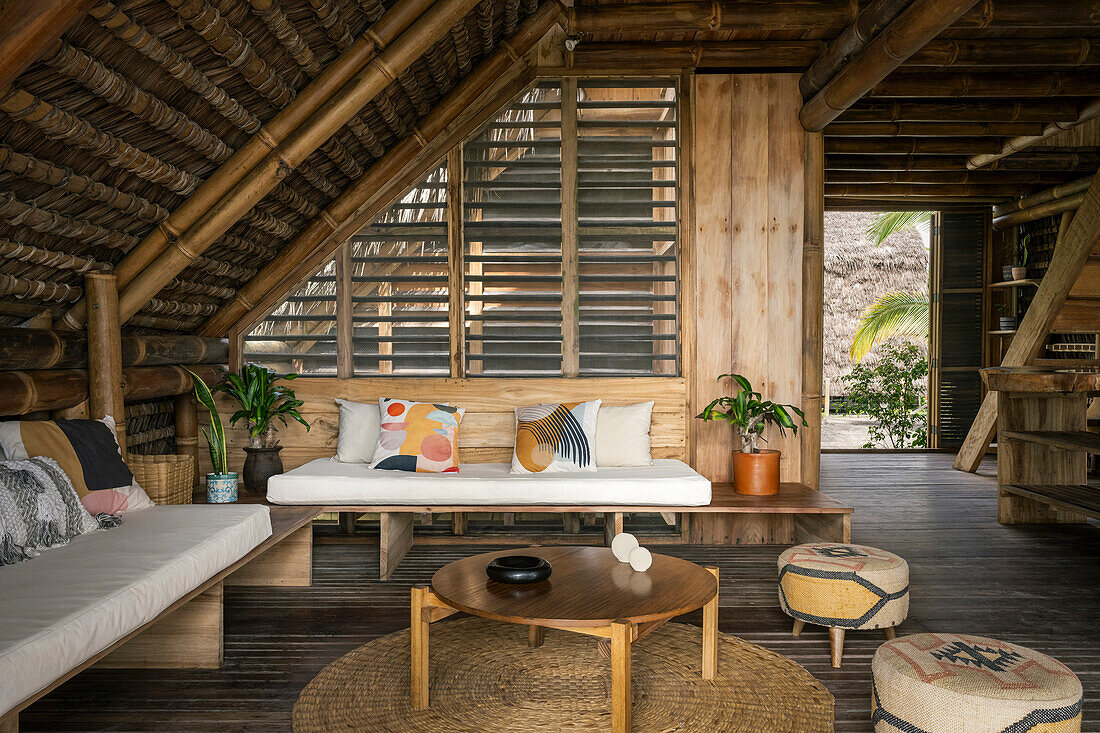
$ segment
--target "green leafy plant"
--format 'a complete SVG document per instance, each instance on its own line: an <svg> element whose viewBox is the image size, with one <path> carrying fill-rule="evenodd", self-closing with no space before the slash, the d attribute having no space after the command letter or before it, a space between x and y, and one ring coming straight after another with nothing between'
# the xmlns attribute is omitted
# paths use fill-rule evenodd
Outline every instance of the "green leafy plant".
<svg viewBox="0 0 1100 733"><path fill-rule="evenodd" d="M727 377L733 380L737 389L734 395L715 398L696 418L706 421L727 421L734 428L741 439L741 453L759 453L759 438L768 424L775 425L783 436L788 428L795 434L798 428L790 413L796 414L803 426L807 425L803 411L792 405L786 405L764 400L761 394L753 390L751 384L745 377L735 374L723 374L718 377L718 382Z"/></svg>
<svg viewBox="0 0 1100 733"><path fill-rule="evenodd" d="M1020 242L1019 249L1019 262L1017 266L1021 267L1025 267L1027 264L1029 253L1030 234L1024 236Z"/></svg>
<svg viewBox="0 0 1100 733"><path fill-rule="evenodd" d="M914 337L927 340L930 327L930 305L927 293L911 291L887 292L877 298L862 314L856 329L850 349L850 358L853 363L859 363L876 344L883 343L895 337Z"/></svg>
<svg viewBox="0 0 1100 733"><path fill-rule="evenodd" d="M228 473L227 451L223 425L211 390L198 374L188 371L192 379L196 399L210 412L210 428L201 428L201 433L207 442L212 466L214 472L223 474Z"/></svg>
<svg viewBox="0 0 1100 733"><path fill-rule="evenodd" d="M882 345L875 364L864 362L856 365L846 380L848 387L848 401L854 412L867 415L875 422L869 427L870 440L861 447L912 448L925 447L927 443L926 398L926 381L928 373L928 363L921 349L912 344L887 343Z"/></svg>
<svg viewBox="0 0 1100 733"><path fill-rule="evenodd" d="M915 229L923 235L927 234L931 225L932 212L926 211L902 211L898 212L882 212L875 214L865 233L872 241L874 246L878 246L890 236L896 232L911 228Z"/></svg>
<svg viewBox="0 0 1100 733"><path fill-rule="evenodd" d="M305 403L296 398L293 388L277 384L281 381L288 381L298 378L296 374L279 375L271 369L251 363L242 366L238 373L228 372L217 389L235 400L241 407L230 418L230 423L234 425L240 420L246 420L249 428L251 448L274 447L278 445L275 435L275 419L286 425L288 416L301 424L309 431L310 426L297 410Z"/></svg>

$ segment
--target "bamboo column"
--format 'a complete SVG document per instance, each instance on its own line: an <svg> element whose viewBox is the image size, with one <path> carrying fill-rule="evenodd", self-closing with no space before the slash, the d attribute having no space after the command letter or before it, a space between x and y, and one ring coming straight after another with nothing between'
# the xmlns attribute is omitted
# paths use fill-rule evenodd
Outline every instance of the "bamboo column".
<svg viewBox="0 0 1100 733"><path fill-rule="evenodd" d="M344 242L337 253L335 286L336 290L336 334L337 378L347 379L354 377L354 340L353 297L353 275L354 271L351 255L351 242Z"/></svg>
<svg viewBox="0 0 1100 733"><path fill-rule="evenodd" d="M803 107L799 116L804 128L809 131L819 131L855 102L861 98L903 62L966 12L976 0L915 0L876 37L833 76Z"/></svg>
<svg viewBox="0 0 1100 733"><path fill-rule="evenodd" d="M191 392L179 395L174 398L174 410L176 449L177 454L188 455L192 456L194 460L194 472L192 482L192 486L198 485L199 480L198 429L197 406Z"/></svg>
<svg viewBox="0 0 1100 733"><path fill-rule="evenodd" d="M87 330L88 346L88 388L90 416L95 420L109 415L115 420L118 441L122 456L126 458L126 432L118 294L116 276L103 273L88 273L85 277L85 289L89 303Z"/></svg>
<svg viewBox="0 0 1100 733"><path fill-rule="evenodd" d="M805 160L804 236L802 255L802 405L808 426L801 428L801 482L814 489L820 488L821 423L822 419L824 274L823 252L824 236L824 149L822 133L807 133Z"/></svg>
<svg viewBox="0 0 1100 733"><path fill-rule="evenodd" d="M580 334L578 208L578 90L576 77L565 77L561 83L561 244L562 270L562 376L576 378L579 374Z"/></svg>
<svg viewBox="0 0 1100 733"><path fill-rule="evenodd" d="M465 263L463 161L461 145L455 147L448 153L447 163L448 259L448 274L450 349L450 377L463 379L466 375L466 338Z"/></svg>

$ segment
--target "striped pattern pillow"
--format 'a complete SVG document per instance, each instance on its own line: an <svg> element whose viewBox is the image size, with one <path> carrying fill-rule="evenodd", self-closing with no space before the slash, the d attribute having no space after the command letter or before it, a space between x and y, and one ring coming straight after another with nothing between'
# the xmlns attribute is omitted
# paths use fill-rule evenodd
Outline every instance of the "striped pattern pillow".
<svg viewBox="0 0 1100 733"><path fill-rule="evenodd" d="M595 450L597 417L602 400L585 402L546 404L516 409L517 428L511 472L519 474L566 472L587 472L596 470Z"/></svg>

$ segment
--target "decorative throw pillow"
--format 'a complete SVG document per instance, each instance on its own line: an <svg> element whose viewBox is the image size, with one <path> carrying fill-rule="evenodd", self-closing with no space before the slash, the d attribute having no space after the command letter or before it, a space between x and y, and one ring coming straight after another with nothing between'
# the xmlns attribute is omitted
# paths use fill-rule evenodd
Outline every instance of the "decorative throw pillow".
<svg viewBox="0 0 1100 733"><path fill-rule="evenodd" d="M440 404L422 403L396 399L384 398L379 400L380 432L371 468L414 472L457 473L459 469L456 446L458 431L465 409Z"/></svg>
<svg viewBox="0 0 1100 733"><path fill-rule="evenodd" d="M144 491L134 480L133 474L122 459L112 418L108 416L101 420L14 421L0 422L0 444L9 460L26 460L37 455L52 458L68 476L85 507L93 514L105 513L112 514L154 506Z"/></svg>
<svg viewBox="0 0 1100 733"><path fill-rule="evenodd" d="M600 467L652 466L650 430L654 402L650 401L626 406L601 405L598 414L596 432L596 464Z"/></svg>
<svg viewBox="0 0 1100 733"><path fill-rule="evenodd" d="M41 457L31 459L0 462L0 564L11 564L38 555L38 549L65 544L73 537L100 529L100 522L91 516L80 500L68 476L53 459Z"/></svg>
<svg viewBox="0 0 1100 733"><path fill-rule="evenodd" d="M585 472L596 470L595 451L595 433L601 400L556 404L546 404L530 407L516 408L516 436L511 473Z"/></svg>
<svg viewBox="0 0 1100 733"><path fill-rule="evenodd" d="M334 399L339 407L339 427L336 460L347 463L370 463L373 459L380 432L380 412L378 403L359 403L342 399Z"/></svg>

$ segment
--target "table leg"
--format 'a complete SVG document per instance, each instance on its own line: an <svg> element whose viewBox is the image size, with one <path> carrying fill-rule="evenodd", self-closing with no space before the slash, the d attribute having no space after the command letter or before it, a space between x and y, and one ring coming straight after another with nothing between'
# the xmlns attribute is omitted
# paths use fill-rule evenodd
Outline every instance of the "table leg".
<svg viewBox="0 0 1100 733"><path fill-rule="evenodd" d="M614 620L611 625L612 709L612 733L628 733L631 729L631 659L632 625L625 620Z"/></svg>
<svg viewBox="0 0 1100 733"><path fill-rule="evenodd" d="M529 628L529 647L541 647L544 641L544 627L536 625L531 625Z"/></svg>
<svg viewBox="0 0 1100 733"><path fill-rule="evenodd" d="M718 661L718 601L719 595L716 587L715 595L703 608L702 676L703 679L712 680L716 676ZM717 584L720 570L716 567L705 568L714 576Z"/></svg>
<svg viewBox="0 0 1100 733"><path fill-rule="evenodd" d="M422 710L429 707L429 632L430 624L425 612L428 608L426 603L430 592L427 587L413 587L411 593L411 703L414 710Z"/></svg>

